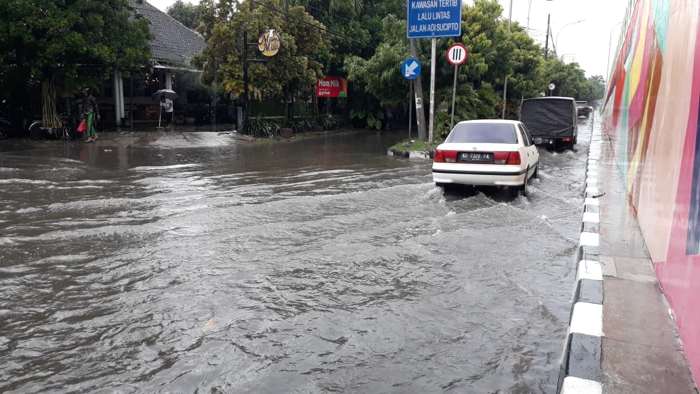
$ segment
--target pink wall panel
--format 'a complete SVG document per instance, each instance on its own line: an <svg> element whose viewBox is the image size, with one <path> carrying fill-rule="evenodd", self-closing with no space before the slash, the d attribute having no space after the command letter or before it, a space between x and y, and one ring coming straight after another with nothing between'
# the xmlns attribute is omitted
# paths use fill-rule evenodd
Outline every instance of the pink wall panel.
<svg viewBox="0 0 700 394"><path fill-rule="evenodd" d="M699 0L638 0L632 3L627 24L612 75L606 102L607 130L615 145L616 161L626 176L628 196L638 215L638 219L661 284L674 312L684 348L696 381L700 381L700 131L698 114L700 107L700 7Z"/></svg>

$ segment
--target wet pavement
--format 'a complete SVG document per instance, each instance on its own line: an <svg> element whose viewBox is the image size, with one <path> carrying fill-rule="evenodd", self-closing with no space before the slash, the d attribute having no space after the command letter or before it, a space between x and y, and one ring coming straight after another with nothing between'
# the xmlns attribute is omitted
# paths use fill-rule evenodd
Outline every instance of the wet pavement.
<svg viewBox="0 0 700 394"><path fill-rule="evenodd" d="M605 335L602 341L602 383L606 394L640 393L651 394L698 394L688 362L683 352L683 346L669 305L662 291L640 227L626 189L627 183L622 171L620 158L613 155L614 141L604 134L601 158L597 163L599 186L604 195L600 199L600 260L604 268L604 278L603 331Z"/></svg>
<svg viewBox="0 0 700 394"><path fill-rule="evenodd" d="M510 199L504 190L454 191L445 196L431 181L430 163L386 157L386 148L402 136L394 134L353 133L279 144L247 145L213 133L136 134L107 136L96 144L11 141L0 144L0 392L81 391L110 392L382 392L555 392L575 275L575 259L580 222L589 125L582 122L579 152L542 152L540 179L533 182L529 196Z"/></svg>

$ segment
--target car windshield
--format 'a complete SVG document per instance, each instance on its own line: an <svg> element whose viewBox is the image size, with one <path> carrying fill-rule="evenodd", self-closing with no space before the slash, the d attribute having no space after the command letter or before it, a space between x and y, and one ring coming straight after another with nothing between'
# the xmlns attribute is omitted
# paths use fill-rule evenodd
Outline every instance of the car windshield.
<svg viewBox="0 0 700 394"><path fill-rule="evenodd" d="M484 143L507 144L517 144L517 139L515 129L512 124L492 123L466 123L462 124L458 124L449 135L445 142L450 143Z"/></svg>

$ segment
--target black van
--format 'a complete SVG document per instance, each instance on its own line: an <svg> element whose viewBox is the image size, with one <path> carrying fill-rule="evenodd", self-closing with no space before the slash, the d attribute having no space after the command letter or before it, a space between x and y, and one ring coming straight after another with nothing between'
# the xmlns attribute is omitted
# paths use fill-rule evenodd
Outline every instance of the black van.
<svg viewBox="0 0 700 394"><path fill-rule="evenodd" d="M570 97L540 97L524 100L521 107L521 112L520 119L526 126L530 132L536 144L546 144L554 146L562 146L573 148L577 141L578 130L577 123L577 111L575 99Z"/></svg>

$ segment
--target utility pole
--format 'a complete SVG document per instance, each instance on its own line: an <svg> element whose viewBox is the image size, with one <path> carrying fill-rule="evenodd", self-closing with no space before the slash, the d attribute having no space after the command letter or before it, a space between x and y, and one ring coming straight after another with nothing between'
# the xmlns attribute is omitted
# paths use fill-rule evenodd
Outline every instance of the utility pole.
<svg viewBox="0 0 700 394"><path fill-rule="evenodd" d="M545 48L545 52L544 57L545 55L545 60L548 59L549 45L550 27L551 17L551 13L549 13L548 16L547 28L546 39Z"/></svg>
<svg viewBox="0 0 700 394"><path fill-rule="evenodd" d="M416 80L412 81L414 88L413 90L416 97L414 97L416 110L416 120L418 131L418 139L424 141L425 141L427 136L426 133L425 116L423 103L422 76L418 76ZM415 39L410 39L410 53L413 58L418 59L417 48L416 49Z"/></svg>
<svg viewBox="0 0 700 394"><path fill-rule="evenodd" d="M502 115L502 119L505 119L506 115L507 102L508 80L509 77L507 73L506 74L504 80L503 103ZM508 29L509 35L511 31L511 30L513 3L513 2L514 1L510 0L509 12Z"/></svg>
<svg viewBox="0 0 700 394"><path fill-rule="evenodd" d="M250 114L250 106L249 75L248 71L249 71L248 47L249 43L248 40L247 25L245 25L243 33L243 70L244 98L244 111L243 131L248 127ZM249 11L252 13L254 9L253 6L254 5L253 0L249 0Z"/></svg>

